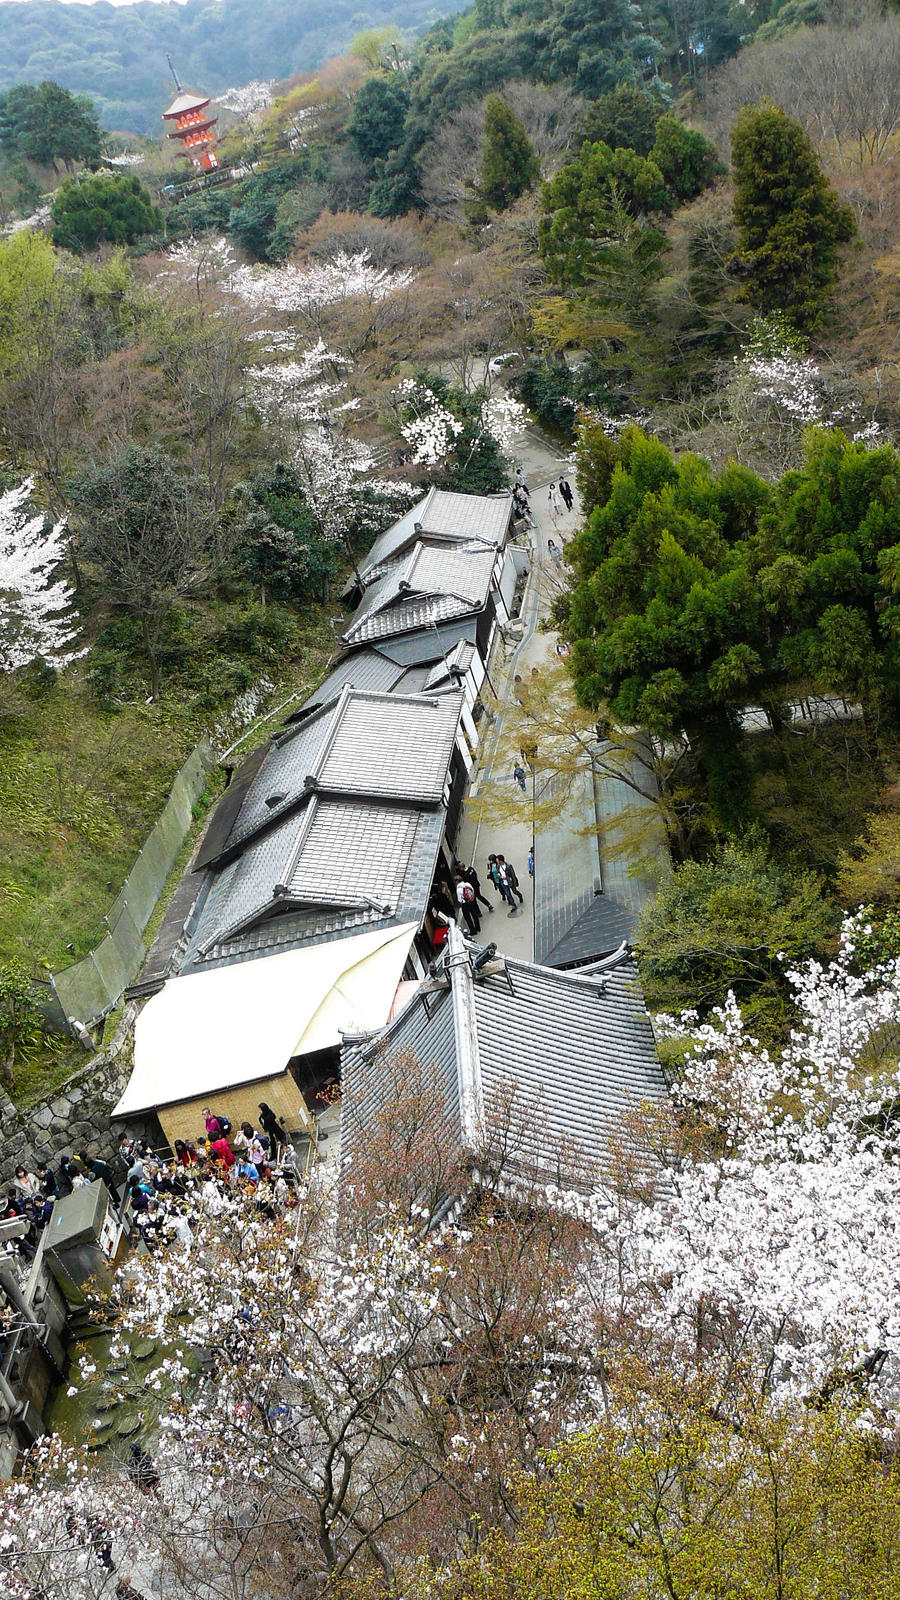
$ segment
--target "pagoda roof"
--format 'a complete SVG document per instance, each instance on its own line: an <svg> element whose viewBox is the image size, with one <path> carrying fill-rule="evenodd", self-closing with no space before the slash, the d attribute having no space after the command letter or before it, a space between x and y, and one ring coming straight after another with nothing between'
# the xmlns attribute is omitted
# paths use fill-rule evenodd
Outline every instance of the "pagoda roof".
<svg viewBox="0 0 900 1600"><path fill-rule="evenodd" d="M191 110L199 110L209 105L211 97L193 94L186 92L181 92L175 98L170 105L162 114L164 119L181 115Z"/></svg>

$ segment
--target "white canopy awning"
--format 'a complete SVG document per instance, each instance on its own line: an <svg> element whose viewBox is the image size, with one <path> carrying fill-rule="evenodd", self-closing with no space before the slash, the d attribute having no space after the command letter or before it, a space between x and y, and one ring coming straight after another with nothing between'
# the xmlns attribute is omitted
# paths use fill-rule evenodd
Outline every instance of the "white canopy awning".
<svg viewBox="0 0 900 1600"><path fill-rule="evenodd" d="M112 1116L132 1114L207 1095L283 1072L291 1056L337 1045L342 1031L363 1032L381 1028L387 1020L417 924L407 924L171 979L147 1003L135 1022L134 1071Z"/></svg>

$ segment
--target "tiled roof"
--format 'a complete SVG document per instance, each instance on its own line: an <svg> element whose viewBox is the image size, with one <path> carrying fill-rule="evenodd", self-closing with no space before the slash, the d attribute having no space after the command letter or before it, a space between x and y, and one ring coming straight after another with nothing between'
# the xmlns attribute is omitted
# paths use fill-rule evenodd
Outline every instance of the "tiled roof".
<svg viewBox="0 0 900 1600"><path fill-rule="evenodd" d="M384 640L379 646L379 653L402 665L408 665L436 661L438 657L450 651L459 640L464 638L474 645L477 639L478 619L472 615L459 619L452 619L426 631Z"/></svg>
<svg viewBox="0 0 900 1600"><path fill-rule="evenodd" d="M541 957L545 965L556 968L574 968L617 950L622 944L631 940L637 919L633 911L602 893L591 895L585 909L568 927L556 944Z"/></svg>
<svg viewBox="0 0 900 1600"><path fill-rule="evenodd" d="M439 596L422 598L416 597L400 605L393 605L383 611L376 611L358 621L354 619L344 637L346 643L350 644L387 639L394 635L432 627L435 623L469 613L474 609L472 603L455 597Z"/></svg>
<svg viewBox="0 0 900 1600"><path fill-rule="evenodd" d="M424 689L430 691L454 680L456 675L462 676L467 672L475 651L474 645L464 640L459 640L447 654L434 664L425 680Z"/></svg>
<svg viewBox="0 0 900 1600"><path fill-rule="evenodd" d="M364 648L343 656L338 660L318 687L288 719L288 724L302 719L313 709L327 704L337 696L345 685L367 691L390 692L398 681L401 669L386 656L372 649Z"/></svg>
<svg viewBox="0 0 900 1600"><path fill-rule="evenodd" d="M510 518L512 498L509 492L487 496L469 495L432 488L413 508L377 538L360 568L363 578L367 578L387 562L394 561L420 534L415 525L420 524L421 535L460 540L481 539L498 545L504 542Z"/></svg>
<svg viewBox="0 0 900 1600"><path fill-rule="evenodd" d="M496 557L496 549L470 545L433 546L417 542L403 561L375 581L367 590L344 636L347 644L356 644L428 626L433 622L482 608L487 600Z"/></svg>
<svg viewBox="0 0 900 1600"><path fill-rule="evenodd" d="M386 694L346 687L333 702L313 711L308 719L288 725L277 733L249 788L220 855L224 856L246 845L262 829L269 829L281 816L294 809L311 787L401 799L412 798L436 803L442 795L461 706L459 698L449 694L423 695Z"/></svg>
<svg viewBox="0 0 900 1600"><path fill-rule="evenodd" d="M396 1027L386 1030L383 1047L373 1052L366 1048L368 1041L348 1042L342 1052L341 1164L345 1171L359 1153L367 1134L372 1132L381 1116L389 1114L395 1102L398 1073L402 1073L409 1086L409 1072L404 1070L404 1058L411 1057L421 1069L422 1086L429 1096L438 1096L441 1117L451 1139L460 1126L459 1081L453 1011L448 997L441 999L430 1017L419 999L414 999L402 1012Z"/></svg>
<svg viewBox="0 0 900 1600"><path fill-rule="evenodd" d="M448 1034L451 1030L457 1078L454 1121L446 1126L449 1145L469 1142L464 1107L474 1102L478 1121L490 1127L492 1106L504 1103L511 1092L521 1123L519 1161L546 1180L572 1181L577 1175L599 1178L609 1165L612 1144L626 1134L625 1115L645 1101L661 1101L668 1094L634 965L629 961L590 975L565 973L511 959L489 975L474 975L470 959L459 959L463 937L450 928L450 956L440 969L449 981L447 991L427 997L431 1020L425 1019L421 991L394 1022L367 1042L349 1041L343 1053L344 1113L352 1133L348 1157L379 1108L379 1085L389 1081L376 1063L411 1049L420 1064L446 1062Z"/></svg>
<svg viewBox="0 0 900 1600"><path fill-rule="evenodd" d="M422 696L376 695L348 691L331 741L315 774L320 787L396 797L438 801L442 796L460 712L460 701L450 696Z"/></svg>
<svg viewBox="0 0 900 1600"><path fill-rule="evenodd" d="M208 884L198 902L184 969L348 931L375 918L422 920L445 819L444 796L462 704L461 691L421 695L379 694L346 687L333 703L277 736L257 773L224 850L208 864Z"/></svg>
<svg viewBox="0 0 900 1600"><path fill-rule="evenodd" d="M425 810L363 802L314 798L303 810L284 820L213 877L199 911L181 971L189 971L354 933L370 925L420 921L425 914L444 823L444 807ZM275 886L283 886L288 894L275 898Z"/></svg>

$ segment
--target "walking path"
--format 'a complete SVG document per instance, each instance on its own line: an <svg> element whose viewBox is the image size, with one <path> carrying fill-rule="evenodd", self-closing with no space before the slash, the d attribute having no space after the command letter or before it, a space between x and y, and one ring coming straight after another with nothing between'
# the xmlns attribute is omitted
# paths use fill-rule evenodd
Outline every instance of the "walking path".
<svg viewBox="0 0 900 1600"><path fill-rule="evenodd" d="M531 515L536 526L529 531L530 569L520 614L525 633L508 655L501 644L489 670L500 708L482 740L457 835L457 854L462 861L474 863L482 881L482 892L495 908L491 914L482 911L482 938L495 941L502 952L528 960L534 960L534 893L525 862L534 837L526 800L523 817L498 824L480 822L470 806L486 783L516 784L505 753L497 753L515 678L555 657L556 634L537 631L555 596L565 584L565 567L554 561L548 551L549 538L561 547L580 525L580 511L571 460L553 450L545 441L527 429L510 453L521 464L530 492ZM516 869L525 903L517 915L512 916L487 879L487 854L503 853ZM548 500L548 485L562 475L568 478L576 498L572 513L568 513L560 500L559 514L553 515Z"/></svg>

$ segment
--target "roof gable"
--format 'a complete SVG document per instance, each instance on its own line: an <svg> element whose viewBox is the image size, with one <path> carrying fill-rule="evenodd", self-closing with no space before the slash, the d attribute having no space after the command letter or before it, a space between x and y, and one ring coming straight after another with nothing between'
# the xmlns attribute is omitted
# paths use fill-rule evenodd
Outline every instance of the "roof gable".
<svg viewBox="0 0 900 1600"><path fill-rule="evenodd" d="M667 1090L634 965L624 959L588 976L565 973L510 959L488 964L479 975L473 970L472 953L455 927L449 929L448 953L435 978L429 979L390 1025L367 1041L348 1041L343 1054L344 1098L352 1129L345 1158L349 1163L378 1102L374 1062L410 1050L423 1065L442 1052L448 1012L453 1016L453 1056L457 1077L454 1123L446 1129L449 1142L476 1148L478 1127L490 1126L492 1112L511 1090L525 1121L518 1158L535 1174L559 1177L560 1151L564 1145L599 1175L607 1168L614 1142L626 1132L626 1113L645 1101L664 1100Z"/></svg>

